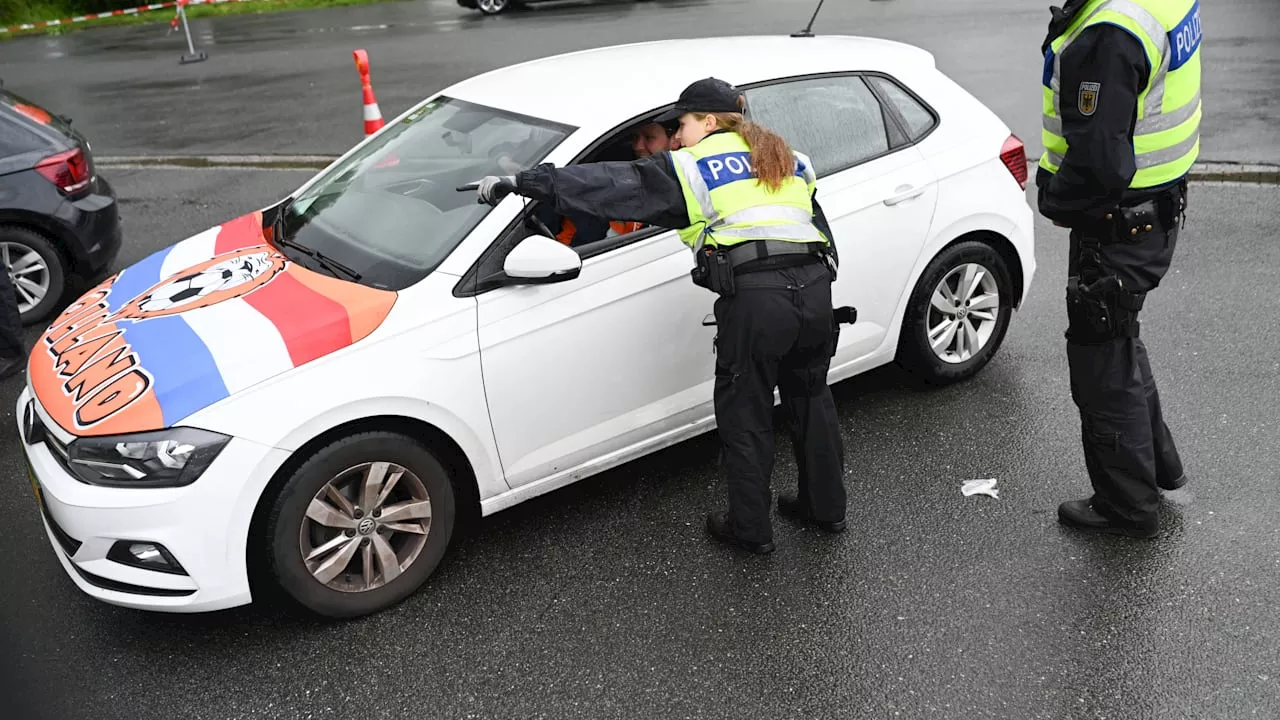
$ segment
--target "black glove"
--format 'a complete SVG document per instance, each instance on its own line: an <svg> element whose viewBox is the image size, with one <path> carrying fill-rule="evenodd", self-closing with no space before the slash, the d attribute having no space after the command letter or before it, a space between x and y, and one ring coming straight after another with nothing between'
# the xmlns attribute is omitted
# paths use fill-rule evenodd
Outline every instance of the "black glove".
<svg viewBox="0 0 1280 720"><path fill-rule="evenodd" d="M481 180L477 189L478 203L486 203L492 205L496 205L504 198L516 190L515 176L486 176Z"/></svg>

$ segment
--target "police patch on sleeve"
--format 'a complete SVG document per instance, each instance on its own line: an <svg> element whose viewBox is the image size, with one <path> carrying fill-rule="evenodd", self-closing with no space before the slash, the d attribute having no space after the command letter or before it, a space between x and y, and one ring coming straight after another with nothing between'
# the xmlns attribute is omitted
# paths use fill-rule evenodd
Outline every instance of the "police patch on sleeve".
<svg viewBox="0 0 1280 720"><path fill-rule="evenodd" d="M1085 116L1092 116L1096 111L1101 84L1094 82L1082 82L1079 87L1078 108L1081 114Z"/></svg>

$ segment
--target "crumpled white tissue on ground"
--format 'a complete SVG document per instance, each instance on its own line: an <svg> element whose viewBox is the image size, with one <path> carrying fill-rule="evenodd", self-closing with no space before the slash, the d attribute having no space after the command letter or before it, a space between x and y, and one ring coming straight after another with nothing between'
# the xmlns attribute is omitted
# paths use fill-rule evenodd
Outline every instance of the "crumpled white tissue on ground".
<svg viewBox="0 0 1280 720"><path fill-rule="evenodd" d="M962 487L962 492L965 497L977 494L983 494L998 499L997 479L991 478L989 479L976 479L965 482Z"/></svg>

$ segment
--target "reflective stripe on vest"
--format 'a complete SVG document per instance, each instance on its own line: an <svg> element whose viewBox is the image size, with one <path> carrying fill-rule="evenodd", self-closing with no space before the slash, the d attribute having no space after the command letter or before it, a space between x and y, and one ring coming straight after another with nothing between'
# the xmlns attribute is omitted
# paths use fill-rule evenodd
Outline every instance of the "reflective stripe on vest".
<svg viewBox="0 0 1280 720"><path fill-rule="evenodd" d="M1054 40L1046 54L1043 77L1042 138L1045 150L1038 165L1050 172L1058 172L1069 145L1062 133L1061 110L1061 57L1066 48L1087 28L1102 24L1111 24L1127 31L1142 43L1151 71L1146 88L1140 93L1133 138L1136 172L1130 183L1131 188L1153 187L1177 180L1189 171L1199 155L1201 109L1200 60L1201 29L1198 0L1093 0L1084 7L1060 37ZM1081 102L1080 98L1068 98L1069 102Z"/></svg>
<svg viewBox="0 0 1280 720"><path fill-rule="evenodd" d="M738 133L720 133L709 136L695 146L670 153L685 196L691 225L680 231L681 240L696 250L706 244L728 246L759 239L773 239L792 242L827 242L812 222L811 194L816 186L816 175L807 157L796 152L796 175L785 180L778 192L771 192L758 182L750 163L750 148Z"/></svg>

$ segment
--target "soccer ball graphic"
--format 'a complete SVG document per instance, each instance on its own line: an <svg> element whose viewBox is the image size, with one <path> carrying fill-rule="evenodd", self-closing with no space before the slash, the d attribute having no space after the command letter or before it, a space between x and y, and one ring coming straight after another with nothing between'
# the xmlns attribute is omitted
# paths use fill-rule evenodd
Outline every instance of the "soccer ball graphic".
<svg viewBox="0 0 1280 720"><path fill-rule="evenodd" d="M275 264L270 260L268 252L257 252L236 257L194 273L181 276L157 288L139 303L138 310L143 315L157 313L170 312L193 303L217 292L229 290L254 280L273 268Z"/></svg>

